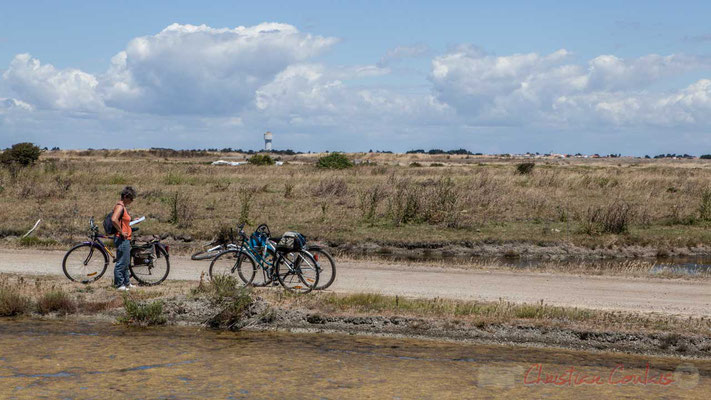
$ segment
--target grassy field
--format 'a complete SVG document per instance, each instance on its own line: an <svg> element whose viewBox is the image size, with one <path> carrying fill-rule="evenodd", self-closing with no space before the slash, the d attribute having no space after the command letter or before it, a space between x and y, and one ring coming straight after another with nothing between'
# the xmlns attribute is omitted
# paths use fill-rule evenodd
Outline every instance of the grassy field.
<svg viewBox="0 0 711 400"><path fill-rule="evenodd" d="M132 216L146 215L149 219L140 227L145 234L189 235L198 240L212 238L219 229L236 225L241 220L247 220L252 229L259 223L268 223L274 233L297 229L311 238L334 243L360 243L364 242L407 243L513 241L536 243L571 243L587 247L632 245L655 246L662 255L666 248L708 246L711 241L711 162L703 160L585 159L539 159L529 173L520 174L516 165L529 160L480 156L348 154L361 163L347 170L321 170L314 167L319 154L284 156L282 166L214 166L209 163L218 159L243 160L248 156L236 153L184 153L164 151L95 151L45 151L36 165L13 172L0 167L0 237L14 237L26 232L38 218L44 219L35 239L5 239L5 245L17 245L60 247L78 239L88 228L88 216L94 216L99 223L116 201L121 188L131 184L140 194L130 209Z"/></svg>

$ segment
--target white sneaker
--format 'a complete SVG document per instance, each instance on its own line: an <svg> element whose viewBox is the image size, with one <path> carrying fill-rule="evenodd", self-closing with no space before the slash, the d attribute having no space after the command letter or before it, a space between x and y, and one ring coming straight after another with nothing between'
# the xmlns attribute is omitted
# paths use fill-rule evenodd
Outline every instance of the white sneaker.
<svg viewBox="0 0 711 400"><path fill-rule="evenodd" d="M125 286L123 285L119 287L116 289L119 291L126 291L130 290Z"/></svg>
<svg viewBox="0 0 711 400"><path fill-rule="evenodd" d="M137 287L137 286L131 283L129 283L127 287L129 289L133 289Z"/></svg>

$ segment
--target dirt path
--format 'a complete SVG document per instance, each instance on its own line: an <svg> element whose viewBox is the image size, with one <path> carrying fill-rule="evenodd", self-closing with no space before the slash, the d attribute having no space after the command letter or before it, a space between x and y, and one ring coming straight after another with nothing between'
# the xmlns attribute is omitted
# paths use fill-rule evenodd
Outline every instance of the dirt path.
<svg viewBox="0 0 711 400"><path fill-rule="evenodd" d="M345 262L339 264L337 280L332 287L333 291L345 293L364 292L427 298L439 297L455 299L495 301L501 299L516 302L538 302L542 300L547 304L601 309L711 316L711 282L663 279L649 279L595 276L580 276L561 274L501 272L460 270L365 262ZM36 274L62 275L61 262L64 252L58 251L16 250L0 249L0 272ZM186 256L172 256L171 261L171 271L169 279L198 280L202 271L207 271L210 263L192 261ZM111 266L102 280L110 282L112 271Z"/></svg>

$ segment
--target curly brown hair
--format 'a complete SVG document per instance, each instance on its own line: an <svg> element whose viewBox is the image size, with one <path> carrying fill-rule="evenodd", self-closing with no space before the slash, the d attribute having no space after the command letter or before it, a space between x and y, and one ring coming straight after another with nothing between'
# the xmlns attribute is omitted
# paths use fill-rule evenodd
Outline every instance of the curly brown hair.
<svg viewBox="0 0 711 400"><path fill-rule="evenodd" d="M133 200L136 196L136 192L131 186L127 186L121 191L120 195L122 200L124 199L128 199Z"/></svg>

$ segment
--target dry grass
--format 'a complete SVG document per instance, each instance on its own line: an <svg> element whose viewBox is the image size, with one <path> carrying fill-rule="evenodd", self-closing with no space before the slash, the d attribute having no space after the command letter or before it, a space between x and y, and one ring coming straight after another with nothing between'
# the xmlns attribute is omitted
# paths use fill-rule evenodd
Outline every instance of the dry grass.
<svg viewBox="0 0 711 400"><path fill-rule="evenodd" d="M31 314L31 313L64 315L69 314L93 314L122 307L124 303L121 294L108 284L96 283L92 285L85 285L74 283L62 277L46 276L35 276L29 277L12 274L0 274L0 316L11 316ZM130 294L133 300L140 301L182 294L187 290L184 283L171 281L165 283L159 287L143 287Z"/></svg>
<svg viewBox="0 0 711 400"><path fill-rule="evenodd" d="M241 219L255 224L267 222L275 233L296 229L311 238L337 242L383 241L387 242L496 241L570 242L587 246L629 244L690 247L711 242L710 196L711 164L702 160L667 161L626 159L604 160L542 160L527 174L516 173L520 160L459 156L352 154L352 158L372 161L346 170L318 170L314 165L317 155L286 156L284 166L212 166L208 162L220 158L245 159L239 154L183 154L131 151L45 152L37 166L21 170L14 179L5 169L0 170L0 216L0 235L27 231L38 217L44 220L38 236L58 241L59 248L78 239L85 232L88 216L103 217L115 202L122 187L130 183L140 195L130 208L132 216L147 215L142 232L192 236L198 239L211 239L220 226L234 226ZM414 161L424 166L408 168ZM425 166L435 163L444 164L440 167Z"/></svg>
<svg viewBox="0 0 711 400"><path fill-rule="evenodd" d="M68 293L60 289L60 290L55 289L42 294L37 301L37 311L41 314L57 313L61 315L64 315L76 312L77 308L76 303Z"/></svg>

